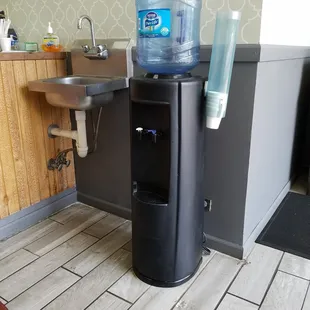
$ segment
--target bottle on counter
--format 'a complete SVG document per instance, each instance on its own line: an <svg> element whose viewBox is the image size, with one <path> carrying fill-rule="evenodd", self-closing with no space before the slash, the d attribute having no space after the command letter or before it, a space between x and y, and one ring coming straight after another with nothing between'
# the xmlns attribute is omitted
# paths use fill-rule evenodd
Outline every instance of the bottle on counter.
<svg viewBox="0 0 310 310"><path fill-rule="evenodd" d="M47 33L44 37L42 47L43 51L48 52L57 52L61 50L61 47L59 43L59 38L55 33L54 35L53 29L51 26L51 22L48 23Z"/></svg>
<svg viewBox="0 0 310 310"><path fill-rule="evenodd" d="M10 35L11 41L11 50L16 50L14 51L19 50L19 43L17 35L10 34L12 35Z"/></svg>
<svg viewBox="0 0 310 310"><path fill-rule="evenodd" d="M18 50L19 48L19 42L17 33L12 24L8 30L8 37L11 38L11 50ZM0 19L5 19L6 17L6 15L4 11L0 11Z"/></svg>

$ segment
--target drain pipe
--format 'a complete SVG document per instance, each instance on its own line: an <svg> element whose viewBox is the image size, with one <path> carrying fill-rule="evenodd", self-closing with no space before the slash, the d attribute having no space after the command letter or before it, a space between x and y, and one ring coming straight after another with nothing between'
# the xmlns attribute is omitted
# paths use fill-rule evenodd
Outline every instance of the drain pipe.
<svg viewBox="0 0 310 310"><path fill-rule="evenodd" d="M77 134L76 143L77 151L78 155L82 158L84 158L87 156L88 152L87 136L86 131L86 112L84 111L76 111L75 113L77 125Z"/></svg>
<svg viewBox="0 0 310 310"><path fill-rule="evenodd" d="M76 141L76 147L78 155L82 158L84 158L87 156L88 152L87 136L86 131L86 112L84 111L75 111L75 116L77 124L77 129L76 131L60 129L58 125L50 125L48 129L48 133L49 137L53 138L58 137L63 137L72 139Z"/></svg>

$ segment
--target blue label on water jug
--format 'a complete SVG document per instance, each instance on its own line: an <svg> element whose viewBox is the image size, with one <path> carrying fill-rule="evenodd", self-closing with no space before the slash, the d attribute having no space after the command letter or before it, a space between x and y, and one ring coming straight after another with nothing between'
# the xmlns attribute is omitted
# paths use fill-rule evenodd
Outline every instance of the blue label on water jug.
<svg viewBox="0 0 310 310"><path fill-rule="evenodd" d="M138 12L138 16L139 36L141 38L169 38L171 30L171 14L170 9L156 9L152 10L142 10Z"/></svg>

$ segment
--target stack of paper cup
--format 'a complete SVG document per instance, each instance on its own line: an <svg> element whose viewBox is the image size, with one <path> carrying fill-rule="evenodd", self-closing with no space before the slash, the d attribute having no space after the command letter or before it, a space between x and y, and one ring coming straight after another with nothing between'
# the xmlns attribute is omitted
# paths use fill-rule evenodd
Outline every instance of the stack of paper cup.
<svg viewBox="0 0 310 310"><path fill-rule="evenodd" d="M3 52L7 52L11 51L11 38L8 38L8 32L11 22L11 20L10 19L4 20L6 19L0 19L0 45L1 49Z"/></svg>
<svg viewBox="0 0 310 310"><path fill-rule="evenodd" d="M1 49L3 52L7 52L11 51L11 38L0 38L0 43Z"/></svg>
<svg viewBox="0 0 310 310"><path fill-rule="evenodd" d="M241 13L237 11L224 12L220 11L217 15L213 46L208 79L208 83L206 89L206 110L207 122L206 126L211 129L218 129L221 123L221 119L225 117L230 86L235 55L237 37L238 37Z"/></svg>

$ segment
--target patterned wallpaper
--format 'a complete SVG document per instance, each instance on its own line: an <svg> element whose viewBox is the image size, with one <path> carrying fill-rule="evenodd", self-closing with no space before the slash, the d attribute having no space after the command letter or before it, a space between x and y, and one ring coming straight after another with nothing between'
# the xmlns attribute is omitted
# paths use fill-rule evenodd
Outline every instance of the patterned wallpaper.
<svg viewBox="0 0 310 310"><path fill-rule="evenodd" d="M82 30L78 31L76 25L78 17L83 14L87 14L91 16L95 23L96 37L100 38L115 37L130 37L135 39L135 0L1 0L0 8L4 4L15 28L16 28L21 41L32 41L41 42L43 36L46 32L48 21L51 21L55 32L60 38L62 45L69 49L74 39L89 37L89 30L86 28ZM211 44L213 40L213 36L216 12L219 10L227 10L229 9L242 11L242 18L239 39L239 43L259 43L260 33L262 0L203 0L203 6L201 22L201 44Z"/></svg>

